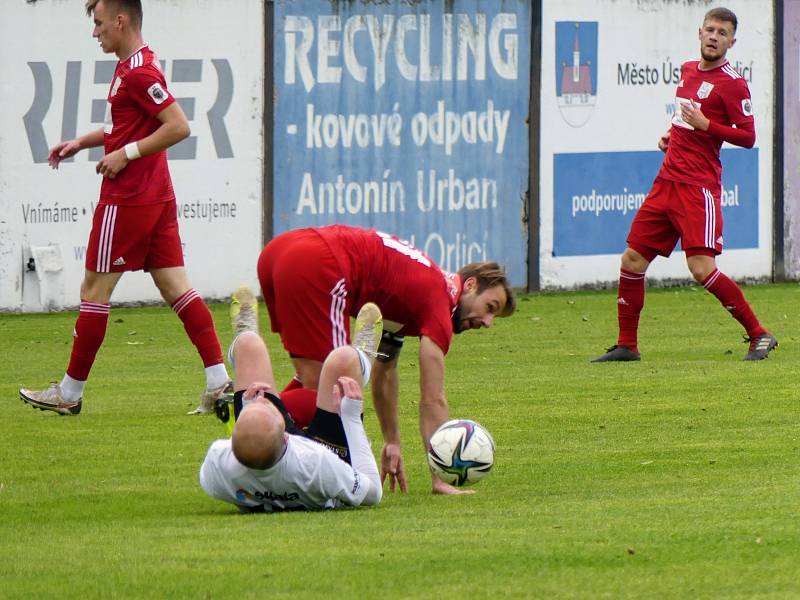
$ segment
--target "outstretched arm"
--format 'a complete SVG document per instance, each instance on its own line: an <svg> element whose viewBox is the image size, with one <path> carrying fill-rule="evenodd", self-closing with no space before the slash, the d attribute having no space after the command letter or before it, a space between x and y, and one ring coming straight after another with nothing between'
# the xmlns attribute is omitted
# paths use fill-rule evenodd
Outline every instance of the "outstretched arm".
<svg viewBox="0 0 800 600"><path fill-rule="evenodd" d="M104 141L104 131L102 127L78 138L61 142L49 150L48 162L52 169L58 169L59 165L61 161L74 155L80 150L103 145Z"/></svg>
<svg viewBox="0 0 800 600"><path fill-rule="evenodd" d="M437 428L448 419L448 406L444 390L444 352L432 339L423 335L420 339L419 358L420 362L420 378L421 398L419 408L419 422L420 432L425 450L428 450L430 438ZM475 493L471 490L462 490L446 484L432 474L432 493L445 494L460 494Z"/></svg>

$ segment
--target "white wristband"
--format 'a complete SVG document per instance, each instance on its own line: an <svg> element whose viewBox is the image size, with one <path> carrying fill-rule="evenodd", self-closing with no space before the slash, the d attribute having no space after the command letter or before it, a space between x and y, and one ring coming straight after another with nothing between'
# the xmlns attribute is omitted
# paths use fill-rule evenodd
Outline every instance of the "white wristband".
<svg viewBox="0 0 800 600"><path fill-rule="evenodd" d="M141 157L141 154L137 142L132 142L124 145L124 150L128 160L133 160L137 159Z"/></svg>

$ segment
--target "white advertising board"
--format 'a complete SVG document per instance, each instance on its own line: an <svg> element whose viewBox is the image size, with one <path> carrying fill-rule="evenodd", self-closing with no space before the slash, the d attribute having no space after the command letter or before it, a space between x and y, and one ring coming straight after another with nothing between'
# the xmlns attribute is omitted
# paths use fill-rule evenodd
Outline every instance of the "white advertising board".
<svg viewBox="0 0 800 600"><path fill-rule="evenodd" d="M93 20L84 13L83 2L49 2L3 2L0 8L0 71L0 224L0 310L36 311L78 305L85 249L101 181L93 169L103 150L82 151L55 171L47 166L47 149L61 140L81 135L102 125L108 87L117 58L104 54L92 36ZM263 0L238 0L235 4L202 0L151 0L144 5L143 36L161 60L169 89L186 112L192 131L191 136L171 149L169 164L176 194L186 267L192 285L205 297L223 298L241 283L256 285L255 265L261 245L262 199L264 38ZM157 301L161 298L147 273L126 273L115 292L111 302ZM33 251L37 272L26 270Z"/></svg>
<svg viewBox="0 0 800 600"><path fill-rule="evenodd" d="M710 3L657 0L544 0L542 18L542 53L540 185L541 208L540 285L544 288L572 287L617 281L620 256L632 217L650 188L663 156L657 149L657 140L669 128L682 62L699 59L698 31ZM726 4L738 17L737 41L727 57L749 84L756 118L757 146L749 150L723 145L723 204L725 249L718 261L721 269L735 278L771 276L772 266L772 176L774 48L773 3L766 0L732 0ZM657 258L648 272L648 279L690 279L683 253L676 250L669 259Z"/></svg>

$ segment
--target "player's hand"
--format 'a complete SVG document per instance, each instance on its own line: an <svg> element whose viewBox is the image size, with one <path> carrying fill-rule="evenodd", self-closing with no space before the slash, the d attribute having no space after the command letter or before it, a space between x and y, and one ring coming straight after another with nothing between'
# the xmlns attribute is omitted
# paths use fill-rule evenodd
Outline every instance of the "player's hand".
<svg viewBox="0 0 800 600"><path fill-rule="evenodd" d="M354 400L361 400L363 399L361 386L353 379L346 376L337 378L337 382L333 385L332 398L336 414L341 414L341 401L344 396Z"/></svg>
<svg viewBox="0 0 800 600"><path fill-rule="evenodd" d="M662 151L662 152L666 152L668 147L670 136L670 131L668 131L661 136L658 142L658 149Z"/></svg>
<svg viewBox="0 0 800 600"><path fill-rule="evenodd" d="M388 477L390 491L394 492L399 484L400 492L407 492L407 484L404 469L403 460L399 444L385 444L382 450L381 457L381 480L383 485Z"/></svg>
<svg viewBox="0 0 800 600"><path fill-rule="evenodd" d="M265 392L272 392L273 389L271 385L263 382L252 382L246 389L243 394L243 400L248 401L253 401L259 399L265 402Z"/></svg>
<svg viewBox="0 0 800 600"><path fill-rule="evenodd" d="M432 475L432 494L449 495L467 495L474 494L476 490L457 488L446 483L437 478L436 476Z"/></svg>
<svg viewBox="0 0 800 600"><path fill-rule="evenodd" d="M129 160L124 150L125 149L118 149L104 156L96 165L96 172L101 175L110 179L114 179L119 172L128 164Z"/></svg>
<svg viewBox="0 0 800 600"><path fill-rule="evenodd" d="M692 100L691 102L681 102L681 116L684 121L696 129L699 129L704 131L708 129L709 121L702 112L699 105Z"/></svg>
<svg viewBox="0 0 800 600"><path fill-rule="evenodd" d="M338 393L341 397L345 397L356 400L363 400L361 386L352 378L346 376L342 376L337 379L334 392L334 398Z"/></svg>
<svg viewBox="0 0 800 600"><path fill-rule="evenodd" d="M48 163L52 169L57 169L61 160L68 158L76 154L81 148L77 139L62 142L50 149L48 156Z"/></svg>

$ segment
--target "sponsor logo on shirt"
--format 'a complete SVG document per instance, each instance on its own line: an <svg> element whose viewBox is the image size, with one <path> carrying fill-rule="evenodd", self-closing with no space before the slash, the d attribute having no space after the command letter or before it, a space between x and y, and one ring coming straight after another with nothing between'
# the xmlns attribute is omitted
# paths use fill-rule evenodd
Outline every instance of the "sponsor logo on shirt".
<svg viewBox="0 0 800 600"><path fill-rule="evenodd" d="M750 99L743 99L741 103L742 111L745 116L753 116L753 111L752 104Z"/></svg>
<svg viewBox="0 0 800 600"><path fill-rule="evenodd" d="M168 95L166 91L162 87L160 83L156 83L149 87L147 91L150 96L156 104L161 104L167 99Z"/></svg>
<svg viewBox="0 0 800 600"><path fill-rule="evenodd" d="M354 481L352 489L352 494L356 494L360 487L360 478L358 472L354 471Z"/></svg>
<svg viewBox="0 0 800 600"><path fill-rule="evenodd" d="M272 501L281 501L286 502L299 500L299 494L295 492L274 493L268 490L263 492L257 490L253 492L249 492L243 489L238 489L236 492L236 496L237 500L242 501L248 500L257 502Z"/></svg>
<svg viewBox="0 0 800 600"><path fill-rule="evenodd" d="M704 81L699 88L697 94L698 98L701 99L707 98L710 94L714 87L714 85L708 82Z"/></svg>

